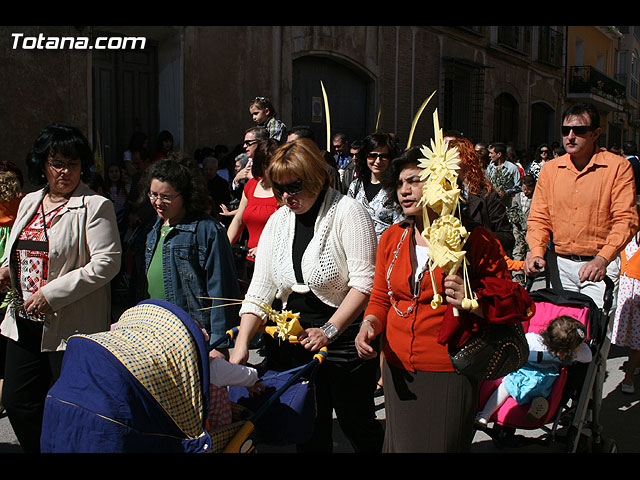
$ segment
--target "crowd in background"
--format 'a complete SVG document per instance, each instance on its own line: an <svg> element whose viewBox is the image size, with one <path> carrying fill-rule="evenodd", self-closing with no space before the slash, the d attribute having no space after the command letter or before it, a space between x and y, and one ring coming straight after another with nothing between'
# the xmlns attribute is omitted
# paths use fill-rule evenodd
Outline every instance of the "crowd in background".
<svg viewBox="0 0 640 480"><path fill-rule="evenodd" d="M203 297L246 298L303 312L305 332L299 339L307 352L330 344L330 367L319 379L320 412L313 438L298 451L331 451L331 411L335 409L341 426L356 451L406 451L425 441L430 451L466 451L471 440L476 385L454 374L442 346L426 326L420 339L427 353L417 359L407 354L413 335L401 329L403 318L421 325L441 324L447 305L460 301L459 277L438 272L439 282L448 286L442 307L418 311L417 304L428 303L436 293L422 283L426 266L420 201L419 148L405 148L395 133L378 131L356 140L340 132L333 136L331 153L320 148L308 126L287 127L277 116L274 106L265 97L257 97L248 108L255 125L245 131L241 143L231 148L224 145L203 146L190 153L176 151L172 133L163 130L153 144L144 133L134 132L120 162L107 165L104 172L82 168L92 160L84 138L75 131L55 146L40 139L49 150L32 152L34 172L41 168L43 191L23 198L21 187L2 197L1 248L13 222L19 220L21 230L42 204L42 223L27 226L35 232L31 238L17 232L11 241L28 259L52 256L52 241L37 255L33 254L60 212L72 209L81 182L110 203L94 201L94 218L86 238L113 228L118 237L94 245L105 257L82 280L111 290L111 323L125 309L146 298L163 298L179 305L197 319L213 342L232 321L245 327L230 362L242 365L263 315L247 303L231 316L213 308L203 315ZM525 284L527 218L540 172L546 163L563 155L562 143L544 144L522 153L502 142L473 142L458 131L444 131L444 138L458 150L465 221L475 226L468 241L475 273ZM388 381L415 375L420 405L437 392L443 399L430 414L403 408L403 396L387 387ZM30 331L31 352L64 352L62 332ZM388 396L387 437L374 420L373 395L383 389ZM282 351L259 340L272 361L283 369L306 360L306 355L291 354L284 361ZM27 313L45 316L69 305L47 295ZM6 275L0 277L6 285L26 285L10 258L5 258ZM434 430L429 439L405 437L406 431L418 423ZM42 291L61 271L49 270L49 278L36 278ZM77 258L78 266L99 262L94 251L86 258ZM635 145L626 142L620 155L635 157ZM25 433L20 442L37 451L32 435ZM20 170L5 164L0 169L19 179ZM456 390L455 401L445 402L449 389ZM60 372L40 376L48 383ZM3 348L11 333L3 327ZM17 330L27 329L18 314ZM69 182L64 171L78 176ZM41 340L51 337L47 349ZM455 427L446 421L456 417ZM21 302L31 305L26 294Z"/></svg>

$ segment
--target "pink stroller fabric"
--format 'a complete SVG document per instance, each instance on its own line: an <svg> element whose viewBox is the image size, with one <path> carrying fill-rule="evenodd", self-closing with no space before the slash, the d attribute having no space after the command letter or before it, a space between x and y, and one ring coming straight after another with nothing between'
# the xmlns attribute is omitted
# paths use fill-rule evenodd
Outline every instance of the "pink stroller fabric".
<svg viewBox="0 0 640 480"><path fill-rule="evenodd" d="M560 404L567 377L566 368L562 368L559 376L554 383L551 394L547 399L549 403L549 411L536 424L528 424L525 420L530 404L519 405L511 396L505 402L490 418L498 424L523 429L535 429L549 422L555 414ZM530 320L522 323L525 333L531 332L538 333L547 326L550 321L560 315L568 315L574 317L588 328L588 320L589 310L585 307L578 307L562 306L547 302L538 302L536 306L536 312ZM479 395L479 409L480 411L493 392L501 383L502 379L482 382Z"/></svg>

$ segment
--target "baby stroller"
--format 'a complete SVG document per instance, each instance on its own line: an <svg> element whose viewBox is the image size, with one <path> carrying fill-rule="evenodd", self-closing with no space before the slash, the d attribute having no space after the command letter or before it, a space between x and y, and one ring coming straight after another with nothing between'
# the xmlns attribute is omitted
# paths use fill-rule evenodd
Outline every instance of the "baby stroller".
<svg viewBox="0 0 640 480"><path fill-rule="evenodd" d="M162 300L147 300L125 311L111 331L88 335L75 335L69 338L60 377L50 389L46 398L40 449L44 453L200 453L253 451L251 438L259 415L249 415L241 407L234 410L242 416L232 423L210 432L207 428L209 392L209 351L237 334L237 329L232 330L209 347L198 323L179 307ZM322 361L319 357L309 369Z"/></svg>
<svg viewBox="0 0 640 480"><path fill-rule="evenodd" d="M547 287L529 293L536 304L536 314L528 321L523 323L525 332L539 332L554 318L560 315L573 316L587 327L588 343L594 357L589 364L575 364L562 368L554 383L548 399L549 409L538 421L532 424L525 420L530 404L520 405L511 397L490 417L494 422L493 427L481 426L477 427L491 437L496 447L518 447L533 444L548 446L562 442L568 452L615 452L617 448L614 440L603 437L600 419L602 387L597 379L606 372L606 362L608 351L608 340L606 336L613 299L614 283L605 276L605 292L602 310L598 308L593 299L583 294L550 287L547 277ZM479 397L480 410L503 379L482 382ZM515 434L518 429L530 431L540 429L544 432L540 438Z"/></svg>

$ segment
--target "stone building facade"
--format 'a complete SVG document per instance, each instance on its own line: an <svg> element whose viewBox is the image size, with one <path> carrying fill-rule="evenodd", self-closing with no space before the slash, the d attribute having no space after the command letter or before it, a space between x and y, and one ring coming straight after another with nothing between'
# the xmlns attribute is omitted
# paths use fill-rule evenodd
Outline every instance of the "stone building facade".
<svg viewBox="0 0 640 480"><path fill-rule="evenodd" d="M437 107L442 129L458 129L473 141L506 141L520 150L558 138L563 84L561 28L542 27L322 26L244 26L128 27L0 27L0 50L8 61L0 63L0 80L2 87L0 127L6 141L0 144L0 155L21 161L40 129L55 121L71 123L83 129L95 145L100 141L107 163L120 160L133 130L147 132L151 149L159 130L172 131L177 149L190 153L201 147L223 144L231 149L241 142L245 130L253 125L247 108L255 96L268 96L276 106L278 116L289 126L304 124L312 127L321 148L327 148L326 114L322 100L321 81L328 92L331 134L343 130L352 138L361 138L377 128L396 133L405 147L415 114L428 96L437 91L417 124L413 144L428 142L433 135L432 114ZM61 36L86 37L93 41L101 37L144 37L145 48L102 50L64 48L48 50L14 48L15 31L32 38Z"/></svg>

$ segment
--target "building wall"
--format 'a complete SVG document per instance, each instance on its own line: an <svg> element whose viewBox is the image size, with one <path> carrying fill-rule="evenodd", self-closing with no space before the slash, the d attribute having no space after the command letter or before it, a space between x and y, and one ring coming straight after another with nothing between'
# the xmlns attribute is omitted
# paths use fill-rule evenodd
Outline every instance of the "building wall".
<svg viewBox="0 0 640 480"><path fill-rule="evenodd" d="M185 151L192 151L200 146L221 143L231 146L241 142L245 130L253 125L248 110L249 103L257 95L271 97L278 112L278 117L292 127L293 60L305 56L325 57L348 66L372 82L371 97L367 106L369 114L367 124L369 132L374 131L378 110L382 107L380 129L394 131L406 142L415 113L422 103L438 86L439 65L437 40L430 32L418 27L343 26L261 26L253 27L186 27L184 35L184 123ZM430 114L416 128L416 137L426 138L432 130ZM432 109L437 106L437 98L428 106ZM324 147L324 138L318 142Z"/></svg>
<svg viewBox="0 0 640 480"><path fill-rule="evenodd" d="M0 130L3 140L0 144L0 158L12 161L18 165L26 176L25 157L42 129L52 123L67 123L79 127L87 136L91 136L90 127L91 121L89 61L87 51L66 49L56 50L44 50L19 48L13 49L14 39L11 34L16 32L23 33L25 37L77 36L83 33L73 27L0 26L0 87Z"/></svg>

